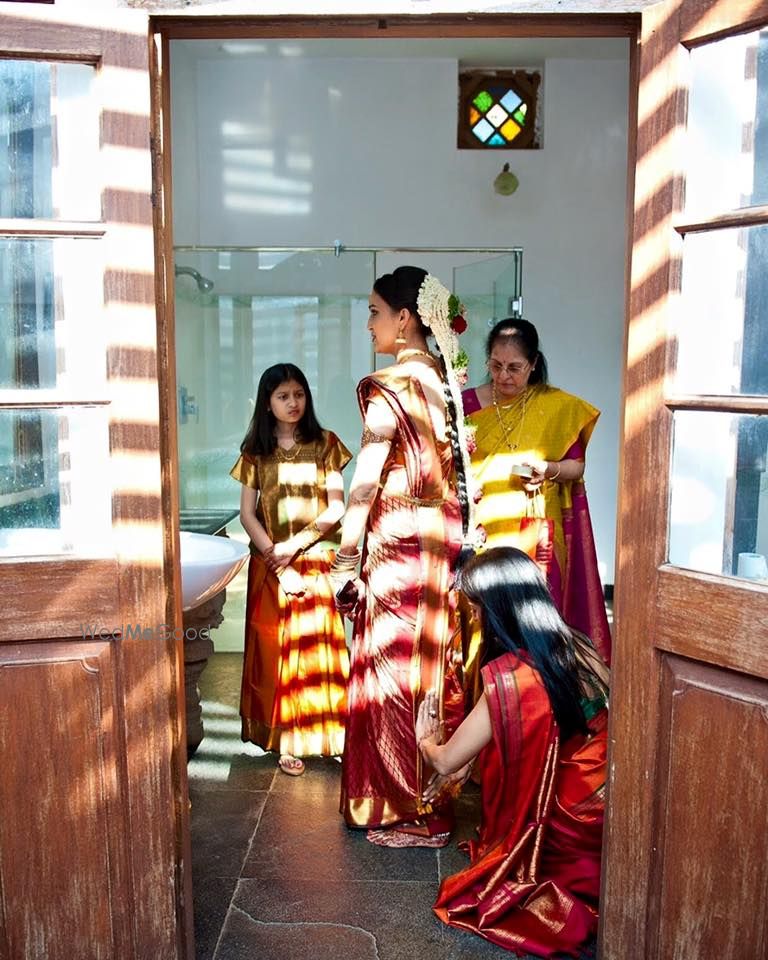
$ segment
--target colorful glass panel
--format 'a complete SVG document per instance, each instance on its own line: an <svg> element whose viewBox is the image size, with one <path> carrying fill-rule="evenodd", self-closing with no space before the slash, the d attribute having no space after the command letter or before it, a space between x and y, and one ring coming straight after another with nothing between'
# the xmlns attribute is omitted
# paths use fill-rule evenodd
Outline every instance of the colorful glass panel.
<svg viewBox="0 0 768 960"><path fill-rule="evenodd" d="M499 104L495 104L486 114L486 118L496 127L501 126L508 118L508 114Z"/></svg>
<svg viewBox="0 0 768 960"><path fill-rule="evenodd" d="M485 76L473 70L460 80L460 102L462 111L459 115L459 148L496 148L504 146L515 148L539 147L535 137L536 91L540 78L539 72L511 71L499 71Z"/></svg>
<svg viewBox="0 0 768 960"><path fill-rule="evenodd" d="M500 129L501 134L505 137L507 141L510 141L519 134L521 128L511 117Z"/></svg>
<svg viewBox="0 0 768 960"><path fill-rule="evenodd" d="M510 113L514 112L522 102L520 96L512 90L510 88L500 100L501 105Z"/></svg>
<svg viewBox="0 0 768 960"><path fill-rule="evenodd" d="M473 103L481 113L485 113L493 104L493 98L485 89L476 95L473 100Z"/></svg>
<svg viewBox="0 0 768 960"><path fill-rule="evenodd" d="M490 135L494 133L494 129L490 123L487 120L483 119L473 127L473 132L478 139L485 143Z"/></svg>

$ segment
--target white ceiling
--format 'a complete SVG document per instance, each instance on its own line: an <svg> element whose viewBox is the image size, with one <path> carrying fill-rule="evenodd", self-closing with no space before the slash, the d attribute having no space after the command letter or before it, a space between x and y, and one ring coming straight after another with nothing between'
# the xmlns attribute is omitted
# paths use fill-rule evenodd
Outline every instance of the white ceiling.
<svg viewBox="0 0 768 960"><path fill-rule="evenodd" d="M622 38L469 38L415 39L384 38L380 39L179 40L172 42L172 52L182 48L186 56L195 59L266 58L398 58L432 58L458 60L462 67L520 67L542 65L546 59L558 58L587 60L628 59L629 40Z"/></svg>

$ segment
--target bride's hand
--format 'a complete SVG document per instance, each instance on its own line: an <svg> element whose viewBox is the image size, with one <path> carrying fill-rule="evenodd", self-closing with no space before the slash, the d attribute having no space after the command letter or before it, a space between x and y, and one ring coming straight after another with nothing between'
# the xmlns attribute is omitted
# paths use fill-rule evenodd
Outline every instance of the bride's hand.
<svg viewBox="0 0 768 960"><path fill-rule="evenodd" d="M336 607L342 617L346 617L350 620L354 620L355 613L359 602L364 593L364 584L358 577L345 580L343 584L337 589L334 595L334 599ZM333 575L331 579L332 586L335 586Z"/></svg>
<svg viewBox="0 0 768 960"><path fill-rule="evenodd" d="M422 740L430 740L437 744L440 732L439 705L437 694L434 690L429 690L426 694L419 707L416 720L415 729L417 744L421 744Z"/></svg>

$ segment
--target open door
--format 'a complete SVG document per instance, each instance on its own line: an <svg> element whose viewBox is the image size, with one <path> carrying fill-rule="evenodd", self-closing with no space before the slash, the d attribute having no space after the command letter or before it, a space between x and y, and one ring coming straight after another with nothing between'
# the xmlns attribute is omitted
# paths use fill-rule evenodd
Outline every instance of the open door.
<svg viewBox="0 0 768 960"><path fill-rule="evenodd" d="M639 73L634 233L624 415L612 708L611 769L602 910L602 957L606 960L696 960L715 956L754 960L768 956L768 856L768 578L764 557L768 550L768 80L768 3L762 2L668 0L643 12Z"/></svg>
<svg viewBox="0 0 768 960"><path fill-rule="evenodd" d="M95 5L0 3L0 471L0 758L0 957L6 960L49 960L190 957L185 749L182 740L183 685L173 627L180 620L171 574L164 578L165 556L173 553L174 532L163 504L168 495L162 467L153 227L148 19L144 13Z"/></svg>

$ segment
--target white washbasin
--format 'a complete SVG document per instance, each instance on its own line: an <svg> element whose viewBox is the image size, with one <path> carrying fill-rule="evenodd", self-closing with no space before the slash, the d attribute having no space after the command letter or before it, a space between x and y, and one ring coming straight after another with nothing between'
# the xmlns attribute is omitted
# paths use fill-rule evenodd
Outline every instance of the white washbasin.
<svg viewBox="0 0 768 960"><path fill-rule="evenodd" d="M188 610L207 601L226 586L240 570L248 558L249 550L247 545L236 540L226 537L180 531L180 545L183 610Z"/></svg>

